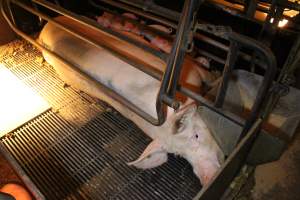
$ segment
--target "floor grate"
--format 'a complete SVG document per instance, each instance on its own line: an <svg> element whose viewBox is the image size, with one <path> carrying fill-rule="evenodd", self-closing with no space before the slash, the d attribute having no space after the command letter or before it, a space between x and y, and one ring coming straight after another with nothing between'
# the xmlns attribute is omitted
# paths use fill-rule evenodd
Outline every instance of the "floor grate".
<svg viewBox="0 0 300 200"><path fill-rule="evenodd" d="M123 117L117 112L104 103L94 99L81 92L76 91L70 87L66 87L56 74L53 68L41 60L41 54L31 46L22 41L17 41L12 44L14 51L5 49L8 53L2 56L1 63L9 69L25 83L34 89L49 102L53 109L32 120L4 138L2 142L18 163L47 199L53 200L64 199L72 199L76 200L89 199L192 199L200 189L199 181L193 174L191 166L183 159L169 156L169 162L155 169L142 171L126 165L126 162L134 160L140 154L150 141L133 123Z"/></svg>

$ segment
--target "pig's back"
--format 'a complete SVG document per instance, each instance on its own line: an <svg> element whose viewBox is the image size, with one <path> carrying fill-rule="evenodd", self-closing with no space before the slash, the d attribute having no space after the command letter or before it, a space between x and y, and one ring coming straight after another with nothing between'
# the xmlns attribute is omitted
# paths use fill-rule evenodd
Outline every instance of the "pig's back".
<svg viewBox="0 0 300 200"><path fill-rule="evenodd" d="M155 116L155 103L157 94L159 87L159 82L151 77L114 56L104 49L95 47L94 46L83 41L60 29L49 23L45 25L45 26L40 35L39 40L48 48L61 56L97 81L111 88L142 109L153 116ZM63 75L61 70L59 70L62 79L81 90L85 91L93 91L93 89L86 87L93 87L87 85L83 86L78 82L81 82L80 78L77 79L75 75L67 70L64 70ZM43 54L47 62L48 62L56 68L58 64L58 61L50 56L43 52ZM67 78L68 76L73 78ZM96 96L98 95L90 94Z"/></svg>

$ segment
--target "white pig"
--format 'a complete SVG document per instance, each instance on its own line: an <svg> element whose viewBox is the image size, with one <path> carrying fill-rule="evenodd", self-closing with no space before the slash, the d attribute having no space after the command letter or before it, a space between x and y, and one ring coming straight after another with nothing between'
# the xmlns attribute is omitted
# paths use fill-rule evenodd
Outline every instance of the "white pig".
<svg viewBox="0 0 300 200"><path fill-rule="evenodd" d="M153 140L137 160L128 164L144 169L156 167L167 161L167 153L173 153L183 157L188 160L193 167L195 173L203 185L207 185L220 167L224 159L223 153L212 136L206 125L197 111L197 105L191 100L185 102L181 109L176 114L172 109L168 109L166 122L161 126L154 126L141 118L124 106L105 94L97 86L94 82L86 78L76 71L43 51L43 56L48 63L52 64L62 79L67 83L78 89L103 100L109 103L122 114L131 120L141 128ZM158 91L161 83L114 56L104 49L97 48L76 38L73 36L49 23L46 24L39 37L39 41L52 50L62 56L98 81L112 88L117 92L153 116L156 116L155 104ZM144 60L160 70L164 70L165 64L156 58L129 44L117 40L104 34L97 33L64 17L57 18L57 20L69 27L83 33L88 37L92 37L100 42L104 42L136 56ZM187 56L183 66L186 75L181 76L181 84L193 87L200 88L202 82L206 78L210 80L209 73L201 69Z"/></svg>

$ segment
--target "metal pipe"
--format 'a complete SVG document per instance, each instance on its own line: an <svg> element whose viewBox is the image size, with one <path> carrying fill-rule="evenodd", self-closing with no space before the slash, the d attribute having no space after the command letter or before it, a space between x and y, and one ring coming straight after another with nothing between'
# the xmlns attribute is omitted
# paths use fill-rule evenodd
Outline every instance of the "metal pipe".
<svg viewBox="0 0 300 200"><path fill-rule="evenodd" d="M195 33L194 36L197 39L207 43L213 46L217 47L226 52L230 51L229 50L229 47L226 45L222 44L222 43L215 40L203 34L199 33ZM239 51L238 54L241 58L248 62L252 61L252 57L249 55ZM253 62L259 66L264 67L266 67L264 62L260 60L256 59ZM214 56L214 58L212 56L212 60L213 59L220 63L225 64L225 61L219 59L218 57ZM202 50L198 49L202 52L204 51ZM217 59L214 59L215 57Z"/></svg>
<svg viewBox="0 0 300 200"><path fill-rule="evenodd" d="M152 67L145 63L142 65L136 61L134 61L127 56L124 55L116 51L108 45L104 44L104 43L100 45L95 41L92 39L87 38L82 34L77 33L70 29L66 27L66 25L54 20L38 11L33 9L26 5L20 2L12 0L13 3L34 14L39 16L43 19L50 22L51 23L63 30L86 42L98 48L103 48L107 50L114 55L125 62L133 66L158 80L160 80L162 76L162 72Z"/></svg>
<svg viewBox="0 0 300 200"><path fill-rule="evenodd" d="M168 105L177 105L173 98L173 95L176 91L178 79L185 51L184 46L186 43L187 38L191 25L193 12L196 6L196 2L193 0L187 0L185 4L177 33L175 45L173 47L163 79L158 97L156 106L158 119L155 119L147 114L130 102L129 102L121 96L105 86L102 85L75 67L73 68L90 79L105 92L114 99L122 103L134 112L146 120L155 125L161 125L164 121L166 117L166 114L163 103L164 98L168 100ZM234 41L241 45L259 52L262 58L266 58L266 74L259 92L258 96L255 101L251 114L245 125L244 131L246 131L249 127L258 116L260 108L264 99L264 95L268 90L273 79L276 68L276 61L271 51L264 47L254 40L235 33L230 33L227 38L231 41ZM9 23L13 30L27 40L50 54L68 64L68 66L72 66L72 65L59 56L39 44L33 39L17 29L13 24ZM202 97L197 98L189 93L189 94L193 99L198 100ZM6 15L6 20L10 21ZM75 20L79 21L82 19L77 19ZM101 30L95 28L99 31Z"/></svg>
<svg viewBox="0 0 300 200"><path fill-rule="evenodd" d="M226 61L226 60L223 59L208 52L194 47L197 52L202 55L215 61L221 64L225 65Z"/></svg>
<svg viewBox="0 0 300 200"><path fill-rule="evenodd" d="M44 0L31 0L34 2L48 9L67 17L75 21L92 29L98 32L105 33L112 35L125 41L135 45L136 46L156 56L165 61L166 61L167 57L167 54L157 50L156 49L142 43L125 35L110 29L102 26L93 20L80 16L58 6L54 4ZM19 1L13 0L11 1L15 3Z"/></svg>
<svg viewBox="0 0 300 200"><path fill-rule="evenodd" d="M156 15L161 16L174 21L179 21L180 17L180 13L158 5L153 2L153 0L119 0L125 3L139 8L144 10L144 11L153 13Z"/></svg>
<svg viewBox="0 0 300 200"><path fill-rule="evenodd" d="M221 108L217 108L210 102L206 99L200 95L184 87L180 86L178 86L178 91L183 94L195 100L199 103L213 111L217 113L225 118L242 127L245 123L245 120L236 115Z"/></svg>
<svg viewBox="0 0 300 200"><path fill-rule="evenodd" d="M226 63L224 67L222 80L220 85L218 89L218 91L215 102L215 106L218 108L222 107L224 102L226 93L228 86L229 80L233 70L235 64L237 59L237 53L239 49L239 47L237 43L235 42L231 42L230 46L230 50L227 56L227 58Z"/></svg>
<svg viewBox="0 0 300 200"><path fill-rule="evenodd" d="M125 98L114 91L110 88L98 82L79 68L75 66L74 65L57 54L46 48L42 45L37 42L32 38L16 28L11 22L7 16L7 15L3 9L2 8L2 13L4 17L7 21L10 27L19 35L29 42L34 45L38 48L41 49L47 53L51 56L57 59L73 70L90 80L98 87L107 95L111 97L113 99L123 104L127 107L132 111L150 123L154 125L158 126L164 123L166 118L165 110L161 110L158 119L153 118L153 117L129 101Z"/></svg>
<svg viewBox="0 0 300 200"><path fill-rule="evenodd" d="M123 9L127 11L138 15L144 17L162 24L173 28L175 29L177 28L177 24L170 21L166 20L163 18L153 15L152 14L143 12L133 7L127 5L123 3L115 1L103 0L99 0L97 1L103 2L109 5L117 7ZM95 0L89 0L89 3L94 6L97 7L99 7L96 2L93 1Z"/></svg>
<svg viewBox="0 0 300 200"><path fill-rule="evenodd" d="M170 35L164 32L146 25L144 24L142 24L137 21L127 17L126 20L130 22L136 26L137 26L142 30L146 30L153 34L154 35L156 35L164 37L167 39L172 39ZM121 15L115 11L113 11L109 9L104 7L97 4L92 0L88 0L90 4L94 7L99 9L104 10L117 16L125 18ZM114 4L118 5L118 2L113 2L109 1L113 6ZM140 12L143 13L145 12ZM152 20L154 20L153 18ZM176 26L177 28L177 25Z"/></svg>
<svg viewBox="0 0 300 200"><path fill-rule="evenodd" d="M174 44L172 48L171 55L167 63L167 67L162 80L162 84L160 89L158 98L162 98L165 93L172 99L174 98L177 86L177 84L186 50L184 45L186 45L189 32L191 29L192 18L196 7L196 3L200 3L193 0L186 0L184 4L183 12L182 12L179 23L179 26L177 30L176 37Z"/></svg>
<svg viewBox="0 0 300 200"><path fill-rule="evenodd" d="M228 36L230 40L237 42L240 44L257 52L257 55L262 59L263 57L266 63L265 72L264 78L260 87L257 93L255 101L251 109L251 112L249 117L247 120L240 137L239 140L241 140L247 133L255 121L259 116L261 107L262 107L266 99L268 93L276 74L277 68L276 58L269 48L266 47L257 41L253 39L232 32Z"/></svg>

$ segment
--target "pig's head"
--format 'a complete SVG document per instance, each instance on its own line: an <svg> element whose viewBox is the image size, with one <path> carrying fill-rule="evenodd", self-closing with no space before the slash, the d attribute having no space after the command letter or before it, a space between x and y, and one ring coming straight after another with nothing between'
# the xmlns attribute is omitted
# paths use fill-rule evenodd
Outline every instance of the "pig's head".
<svg viewBox="0 0 300 200"><path fill-rule="evenodd" d="M168 117L166 123L168 127L163 127L162 137L157 138L152 141L137 160L128 164L143 169L147 169L159 166L168 160L167 153L172 153L183 157L188 160L193 167L194 172L200 180L203 185L207 185L214 176L223 161L223 154L200 115L195 104L189 104L176 113L175 113Z"/></svg>

